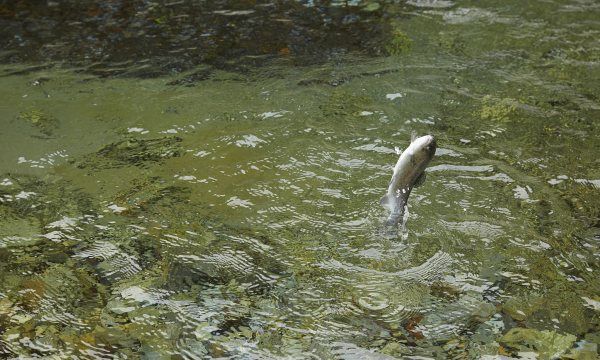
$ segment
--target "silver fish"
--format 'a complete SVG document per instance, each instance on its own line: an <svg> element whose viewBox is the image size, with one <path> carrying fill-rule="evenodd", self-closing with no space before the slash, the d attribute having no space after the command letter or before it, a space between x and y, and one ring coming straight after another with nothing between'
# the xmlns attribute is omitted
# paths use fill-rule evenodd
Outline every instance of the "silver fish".
<svg viewBox="0 0 600 360"><path fill-rule="evenodd" d="M391 212L385 224L391 226L396 226L403 217L409 196L413 188L419 186L424 183L426 175L424 171L428 164L434 156L437 146L435 138L431 135L427 135L417 138L413 135L410 145L401 153L395 166L393 174L386 193L381 199L380 203Z"/></svg>

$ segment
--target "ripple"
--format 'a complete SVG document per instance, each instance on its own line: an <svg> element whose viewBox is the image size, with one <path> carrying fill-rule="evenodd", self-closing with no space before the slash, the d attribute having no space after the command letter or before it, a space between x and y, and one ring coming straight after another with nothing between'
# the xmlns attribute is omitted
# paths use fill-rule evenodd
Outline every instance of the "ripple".
<svg viewBox="0 0 600 360"><path fill-rule="evenodd" d="M81 341L83 348L78 350L84 355L92 359L118 359L119 357L118 355L114 354L114 350L110 348L99 345L93 345L85 341Z"/></svg>
<svg viewBox="0 0 600 360"><path fill-rule="evenodd" d="M394 2L287 2L286 9L297 7L310 17L272 17L277 5L211 10L205 13L239 27L235 41L248 42L240 21L266 19L259 27L268 30L273 23L286 32L266 31L286 40L260 54L207 53L214 65L186 71L189 56L181 53L173 74L161 79L110 78L117 73L132 73L132 63L115 64L105 80L53 68L15 73L19 60L6 53L11 63L0 77L5 113L53 114L57 121L52 137L36 137L40 116L14 117L0 133L5 149L0 185L0 287L0 351L14 357L50 357L115 358L124 356L247 359L316 358L362 359L428 357L480 356L495 356L503 333L518 325L590 338L596 330L590 316L599 310L594 291L598 269L596 137L593 110L598 108L594 82L587 76L596 63L594 19L591 2L563 6L544 1L532 6L496 4L468 8L454 1L410 0L402 6ZM428 172L429 181L411 195L410 219L404 233L388 235L379 228L385 211L377 204L397 156L393 145L407 144L409 132L435 133L440 146ZM167 16L190 5L176 1L140 14L157 32L197 17ZM337 24L311 53L306 51L308 19ZM212 44L221 34L182 29L178 36ZM349 29L362 44L330 48ZM386 32L379 41L361 35L360 24ZM120 8L113 2L90 13L94 20ZM395 43L405 53L386 56ZM14 16L31 17L27 10ZM143 63L141 69L161 66Z"/></svg>
<svg viewBox="0 0 600 360"><path fill-rule="evenodd" d="M455 3L453 1L441 0L408 0L406 3L413 6L421 8L448 8L453 7Z"/></svg>
<svg viewBox="0 0 600 360"><path fill-rule="evenodd" d="M490 172L494 170L491 165L484 165L480 166L476 165L461 165L443 164L430 167L426 170L429 172L444 171L451 171L474 172Z"/></svg>
<svg viewBox="0 0 600 360"><path fill-rule="evenodd" d="M489 238L494 239L506 234L501 226L488 223L480 221L471 221L453 222L441 221L441 225L445 227L450 230L455 230L467 235L472 235L476 236L480 238Z"/></svg>
<svg viewBox="0 0 600 360"><path fill-rule="evenodd" d="M428 315L417 326L415 330L421 332L423 336L432 341L443 341L457 336L468 327L468 324L474 316L479 316L478 321L482 322L488 320L496 311L494 306L486 302L475 296L466 294L461 296L455 301L448 303L440 302L430 303L426 311Z"/></svg>
<svg viewBox="0 0 600 360"><path fill-rule="evenodd" d="M335 342L330 345L332 349L332 352L336 359L351 360L390 360L397 358L390 356L376 352L373 350L362 348L357 345L352 343L340 342Z"/></svg>
<svg viewBox="0 0 600 360"><path fill-rule="evenodd" d="M115 245L109 242L103 241L97 241L88 246L85 250L81 250L73 256L74 258L96 262L93 266L102 279L109 282L119 281L133 276L142 270L135 256L127 254Z"/></svg>
<svg viewBox="0 0 600 360"><path fill-rule="evenodd" d="M453 261L452 257L445 252L439 251L422 264L418 266L391 273L364 268L354 265L345 263L335 260L330 260L322 262L316 265L321 268L329 270L342 270L346 272L357 273L361 273L373 275L380 279L390 278L392 279L396 278L406 280L412 280L425 283L428 283L441 277L449 268Z"/></svg>

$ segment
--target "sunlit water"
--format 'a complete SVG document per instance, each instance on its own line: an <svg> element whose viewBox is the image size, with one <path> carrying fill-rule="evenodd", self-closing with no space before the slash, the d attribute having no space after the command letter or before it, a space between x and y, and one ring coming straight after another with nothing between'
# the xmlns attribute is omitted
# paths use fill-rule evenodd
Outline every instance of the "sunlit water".
<svg viewBox="0 0 600 360"><path fill-rule="evenodd" d="M316 65L293 67L283 58L244 73L215 70L206 80L180 82L192 72L149 79L99 77L64 66L28 72L29 64L2 65L0 83L0 276L0 353L8 357L305 359L472 358L507 356L594 358L599 340L600 147L598 123L600 111L600 7L593 1L508 2L484 5L477 2L411 1L411 5L394 7L395 27L413 42L406 49L387 57L346 53ZM382 228L387 214L379 204L397 157L393 147L407 147L411 133L436 135L439 149L427 172L427 181L411 195L405 232L392 237Z"/></svg>

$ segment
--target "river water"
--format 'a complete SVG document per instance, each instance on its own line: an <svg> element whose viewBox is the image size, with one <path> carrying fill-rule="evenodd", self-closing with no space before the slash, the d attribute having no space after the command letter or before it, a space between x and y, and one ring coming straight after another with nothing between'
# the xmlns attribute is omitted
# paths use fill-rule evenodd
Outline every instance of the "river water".
<svg viewBox="0 0 600 360"><path fill-rule="evenodd" d="M596 359L600 337L600 5L595 1L411 1L147 2L1 2L0 107L0 355L7 358L150 359L447 359L555 358ZM387 213L379 204L397 158L394 147L406 148L412 133L436 135L439 150L427 170L427 180L411 194L406 228L393 237L382 230Z"/></svg>

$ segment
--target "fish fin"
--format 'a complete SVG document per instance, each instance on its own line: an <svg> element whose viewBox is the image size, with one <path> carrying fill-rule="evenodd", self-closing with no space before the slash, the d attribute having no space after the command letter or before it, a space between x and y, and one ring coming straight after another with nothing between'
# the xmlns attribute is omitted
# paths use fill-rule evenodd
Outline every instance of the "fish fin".
<svg viewBox="0 0 600 360"><path fill-rule="evenodd" d="M397 155L401 155L402 151L399 147L395 146L394 149Z"/></svg>
<svg viewBox="0 0 600 360"><path fill-rule="evenodd" d="M413 186L415 187L419 187L419 186L423 185L426 180L426 174L424 171L416 180Z"/></svg>
<svg viewBox="0 0 600 360"><path fill-rule="evenodd" d="M411 133L411 144L416 138L417 140L417 132L413 130Z"/></svg>

